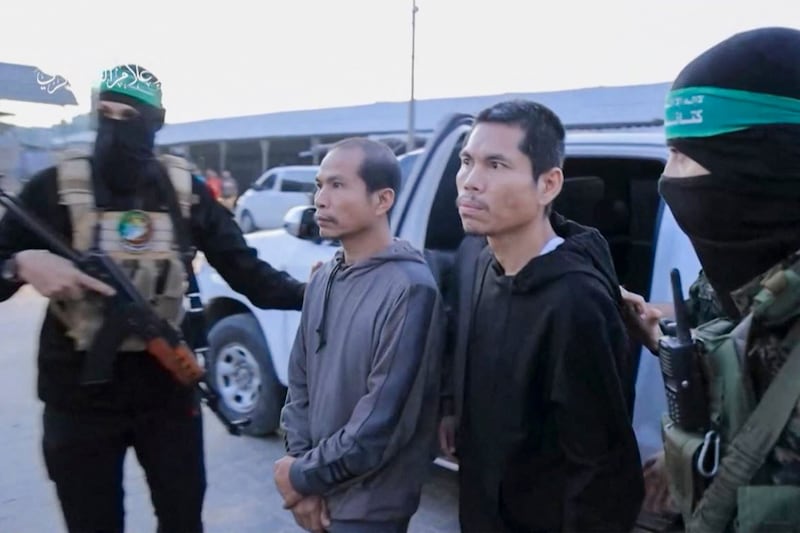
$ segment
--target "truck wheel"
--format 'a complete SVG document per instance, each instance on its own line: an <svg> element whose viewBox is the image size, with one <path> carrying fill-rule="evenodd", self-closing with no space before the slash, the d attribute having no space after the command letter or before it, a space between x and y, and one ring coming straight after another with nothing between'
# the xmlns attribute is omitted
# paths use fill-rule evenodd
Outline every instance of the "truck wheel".
<svg viewBox="0 0 800 533"><path fill-rule="evenodd" d="M286 390L277 379L272 363L271 355L259 324L255 317L247 313L228 316L215 324L209 332L209 348L207 369L210 382L220 394L220 408L225 415L232 419L250 418L250 424L243 428L243 433L255 436L267 435L275 432L279 425L280 412L285 400Z"/></svg>

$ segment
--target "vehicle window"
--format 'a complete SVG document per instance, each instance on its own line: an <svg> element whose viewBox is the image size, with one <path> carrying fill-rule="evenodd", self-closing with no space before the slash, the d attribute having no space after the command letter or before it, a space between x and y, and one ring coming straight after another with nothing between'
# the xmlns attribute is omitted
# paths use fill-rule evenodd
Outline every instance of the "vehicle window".
<svg viewBox="0 0 800 533"><path fill-rule="evenodd" d="M271 172L263 174L255 183L253 188L257 190L268 190L273 188L275 184L276 178L276 173Z"/></svg>
<svg viewBox="0 0 800 533"><path fill-rule="evenodd" d="M401 190L412 170L414 165L419 157L420 153L418 152L416 153L404 154L398 158L398 162L401 170Z"/></svg>
<svg viewBox="0 0 800 533"><path fill-rule="evenodd" d="M457 192L456 175L460 167L460 161L459 154L466 135L464 135L459 141L452 153L438 187L429 215L426 233L425 248L436 250L453 250L457 249L464 235L459 214L456 205Z"/></svg>
<svg viewBox="0 0 800 533"><path fill-rule="evenodd" d="M561 193L554 203L554 209L564 216L581 224L597 228L604 236L608 242L619 281L629 290L648 297L653 266L655 227L659 203L657 183L663 168L663 161L652 159L594 157L567 157L564 167L565 181Z"/></svg>
<svg viewBox="0 0 800 533"><path fill-rule="evenodd" d="M283 192L294 192L313 193L315 190L315 185L316 169L310 169L308 170L288 170L284 172L280 190Z"/></svg>

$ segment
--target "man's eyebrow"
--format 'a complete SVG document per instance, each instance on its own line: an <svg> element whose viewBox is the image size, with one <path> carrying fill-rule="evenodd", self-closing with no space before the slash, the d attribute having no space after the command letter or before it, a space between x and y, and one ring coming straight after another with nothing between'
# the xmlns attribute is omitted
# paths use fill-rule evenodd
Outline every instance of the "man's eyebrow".
<svg viewBox="0 0 800 533"><path fill-rule="evenodd" d="M486 161L498 161L509 164L511 163L511 160L505 155L498 153L491 153L481 157L477 157L473 156L470 152L463 148L458 155L462 158L467 157L471 159L476 159Z"/></svg>
<svg viewBox="0 0 800 533"><path fill-rule="evenodd" d="M511 161L508 157L502 154L496 153L494 154L488 154L485 158L486 160L491 161L500 161L508 163L512 162Z"/></svg>
<svg viewBox="0 0 800 533"><path fill-rule="evenodd" d="M329 182L335 180L341 180L342 176L338 174L334 174L334 175L327 176L323 178L319 176L315 177L315 181L320 182Z"/></svg>

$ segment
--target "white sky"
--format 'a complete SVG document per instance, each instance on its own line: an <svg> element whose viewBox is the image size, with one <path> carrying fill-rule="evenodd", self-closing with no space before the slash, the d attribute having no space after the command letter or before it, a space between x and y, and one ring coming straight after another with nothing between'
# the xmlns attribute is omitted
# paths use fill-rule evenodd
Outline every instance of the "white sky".
<svg viewBox="0 0 800 533"><path fill-rule="evenodd" d="M411 0L130 0L123 2L76 0L3 0L0 22L0 61L33 65L69 80L80 106L64 107L0 102L0 109L18 115L9 121L23 125L48 125L89 110L90 89L102 70L121 63L140 63L161 79L168 122L407 99L410 87ZM770 25L800 27L800 0L417 0L416 63L416 97L421 98L550 90L603 85L623 85L671 80L689 60L715 43L739 31Z"/></svg>

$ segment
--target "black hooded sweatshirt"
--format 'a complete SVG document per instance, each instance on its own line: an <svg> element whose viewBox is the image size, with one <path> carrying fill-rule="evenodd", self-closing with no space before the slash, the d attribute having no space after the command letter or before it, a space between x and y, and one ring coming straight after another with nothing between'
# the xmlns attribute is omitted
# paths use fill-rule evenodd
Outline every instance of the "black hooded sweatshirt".
<svg viewBox="0 0 800 533"><path fill-rule="evenodd" d="M506 276L488 247L483 249L473 267L466 257L466 270L474 269L474 276L458 277L461 284L472 280L471 297L460 298L453 377L455 408L459 423L458 442L462 489L467 485L477 501L461 501L462 505L480 506L508 531L629 531L635 522L643 496L641 462L631 422L634 381L634 363L619 310L619 288L607 244L599 232L553 215L554 231L566 241L550 253L532 259L516 276ZM471 531L470 524L461 523L465 531Z"/></svg>

